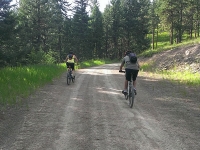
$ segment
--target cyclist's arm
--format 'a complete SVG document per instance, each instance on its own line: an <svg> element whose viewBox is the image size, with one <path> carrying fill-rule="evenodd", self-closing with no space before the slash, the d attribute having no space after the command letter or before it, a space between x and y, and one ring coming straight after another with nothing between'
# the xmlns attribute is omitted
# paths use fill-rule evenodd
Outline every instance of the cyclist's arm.
<svg viewBox="0 0 200 150"><path fill-rule="evenodd" d="M76 62L77 64L78 62L78 60L76 56L74 54L74 58Z"/></svg>
<svg viewBox="0 0 200 150"><path fill-rule="evenodd" d="M140 70L140 66L138 61L137 60L137 65Z"/></svg>
<svg viewBox="0 0 200 150"><path fill-rule="evenodd" d="M123 58L121 65L120 64L120 69L118 70L122 71L122 67L124 66L125 62L125 60Z"/></svg>
<svg viewBox="0 0 200 150"><path fill-rule="evenodd" d="M68 55L65 60L67 63L68 59Z"/></svg>

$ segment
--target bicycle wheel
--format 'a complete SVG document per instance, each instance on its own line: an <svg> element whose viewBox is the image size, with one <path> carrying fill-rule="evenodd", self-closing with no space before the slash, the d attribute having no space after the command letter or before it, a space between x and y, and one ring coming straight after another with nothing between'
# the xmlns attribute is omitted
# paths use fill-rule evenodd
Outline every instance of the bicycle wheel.
<svg viewBox="0 0 200 150"><path fill-rule="evenodd" d="M127 100L128 100L129 97L127 93L125 96L126 101Z"/></svg>
<svg viewBox="0 0 200 150"><path fill-rule="evenodd" d="M133 106L134 101L134 97L135 95L133 91L132 90L129 94L129 107L132 108Z"/></svg>
<svg viewBox="0 0 200 150"><path fill-rule="evenodd" d="M70 85L71 81L71 77L68 73L67 75L67 84Z"/></svg>
<svg viewBox="0 0 200 150"><path fill-rule="evenodd" d="M74 77L71 77L72 79L73 84L75 81L75 75Z"/></svg>

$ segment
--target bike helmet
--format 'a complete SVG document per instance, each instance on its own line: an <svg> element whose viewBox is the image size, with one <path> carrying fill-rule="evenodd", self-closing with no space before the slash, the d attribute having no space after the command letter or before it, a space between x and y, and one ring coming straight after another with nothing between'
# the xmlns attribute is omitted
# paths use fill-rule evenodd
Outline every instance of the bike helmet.
<svg viewBox="0 0 200 150"><path fill-rule="evenodd" d="M129 51L128 49L125 53L125 55L127 55L131 53L130 49Z"/></svg>
<svg viewBox="0 0 200 150"><path fill-rule="evenodd" d="M73 51L70 51L69 54L74 54Z"/></svg>

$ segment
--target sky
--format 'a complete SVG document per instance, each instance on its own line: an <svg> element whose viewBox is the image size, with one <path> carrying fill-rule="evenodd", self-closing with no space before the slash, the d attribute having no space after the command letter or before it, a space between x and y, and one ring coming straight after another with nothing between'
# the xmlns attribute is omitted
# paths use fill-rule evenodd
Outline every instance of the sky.
<svg viewBox="0 0 200 150"><path fill-rule="evenodd" d="M101 12L103 12L105 7L106 7L107 4L109 4L110 0L98 0L98 1L100 5L99 9L100 9ZM67 0L71 3L75 0Z"/></svg>
<svg viewBox="0 0 200 150"><path fill-rule="evenodd" d="M106 7L107 4L109 4L110 0L98 0L98 1L100 5L100 7L99 8L101 12L103 12L105 7ZM17 3L15 2L20 0L18 0L12 0L14 4L15 3ZM71 3L75 0L67 0Z"/></svg>
<svg viewBox="0 0 200 150"><path fill-rule="evenodd" d="M98 0L100 5L99 9L100 9L101 12L103 12L105 7L106 7L107 4L109 4L109 0Z"/></svg>

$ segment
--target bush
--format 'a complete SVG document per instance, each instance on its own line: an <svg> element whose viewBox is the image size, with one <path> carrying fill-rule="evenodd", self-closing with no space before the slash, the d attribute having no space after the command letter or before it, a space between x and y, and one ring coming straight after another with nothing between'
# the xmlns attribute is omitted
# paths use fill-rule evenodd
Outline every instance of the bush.
<svg viewBox="0 0 200 150"><path fill-rule="evenodd" d="M33 49L29 55L29 59L27 60L29 60L29 64L51 64L56 63L55 52L54 52L50 50L50 51L46 53L42 50L36 51Z"/></svg>

